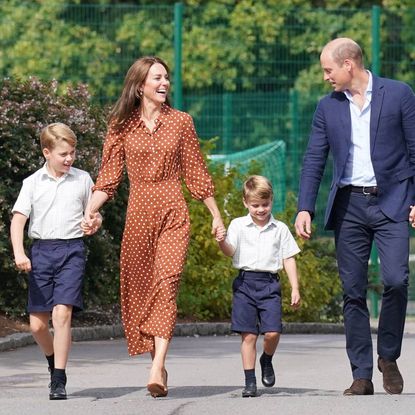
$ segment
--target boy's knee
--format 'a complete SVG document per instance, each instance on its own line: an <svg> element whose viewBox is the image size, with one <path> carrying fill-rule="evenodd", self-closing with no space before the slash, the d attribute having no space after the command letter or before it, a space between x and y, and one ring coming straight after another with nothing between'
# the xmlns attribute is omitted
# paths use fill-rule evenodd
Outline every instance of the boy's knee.
<svg viewBox="0 0 415 415"><path fill-rule="evenodd" d="M64 326L70 324L71 324L72 310L72 306L62 305L59 304L54 307L52 314L52 318L53 326Z"/></svg>
<svg viewBox="0 0 415 415"><path fill-rule="evenodd" d="M255 343L257 341L258 335L251 333L242 333L242 341L245 343Z"/></svg>
<svg viewBox="0 0 415 415"><path fill-rule="evenodd" d="M46 313L30 313L29 320L29 324L31 332L34 334L45 332L49 331L49 324L50 314L45 312Z"/></svg>
<svg viewBox="0 0 415 415"><path fill-rule="evenodd" d="M266 332L264 335L264 340L267 341L274 341L280 338L280 333L278 332Z"/></svg>
<svg viewBox="0 0 415 415"><path fill-rule="evenodd" d="M45 322L39 321L30 321L30 328L31 332L35 335L49 330L48 324L43 323Z"/></svg>

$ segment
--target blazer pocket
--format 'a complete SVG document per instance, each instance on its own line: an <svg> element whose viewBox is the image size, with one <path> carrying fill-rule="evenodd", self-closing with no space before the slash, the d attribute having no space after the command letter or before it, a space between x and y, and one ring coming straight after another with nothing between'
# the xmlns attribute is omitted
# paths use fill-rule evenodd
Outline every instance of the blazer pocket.
<svg viewBox="0 0 415 415"><path fill-rule="evenodd" d="M414 176L415 176L415 169L411 167L409 167L407 168L402 170L396 173L395 175L398 179L399 181L403 181Z"/></svg>

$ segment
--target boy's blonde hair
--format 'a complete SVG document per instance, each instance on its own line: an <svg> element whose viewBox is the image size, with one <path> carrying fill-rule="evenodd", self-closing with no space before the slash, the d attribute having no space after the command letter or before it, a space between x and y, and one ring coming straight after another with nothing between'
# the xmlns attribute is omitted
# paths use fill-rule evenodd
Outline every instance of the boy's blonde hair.
<svg viewBox="0 0 415 415"><path fill-rule="evenodd" d="M252 175L244 182L243 187L243 197L245 201L252 198L259 199L273 199L273 190L271 182L267 178L263 176L257 175Z"/></svg>
<svg viewBox="0 0 415 415"><path fill-rule="evenodd" d="M65 141L72 146L75 147L77 143L77 139L75 134L66 124L60 123L52 123L43 128L41 132L40 137L41 149L53 150L59 142Z"/></svg>

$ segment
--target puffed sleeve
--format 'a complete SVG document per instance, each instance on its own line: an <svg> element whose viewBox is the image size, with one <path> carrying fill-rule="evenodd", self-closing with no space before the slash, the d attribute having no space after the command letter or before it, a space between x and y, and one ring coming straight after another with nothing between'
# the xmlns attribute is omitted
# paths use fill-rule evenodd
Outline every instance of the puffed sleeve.
<svg viewBox="0 0 415 415"><path fill-rule="evenodd" d="M181 165L181 170L183 179L193 198L199 200L203 200L214 195L214 187L212 179L209 173L201 151L199 142L194 125L192 117L188 114L184 113L184 123L182 131Z"/></svg>
<svg viewBox="0 0 415 415"><path fill-rule="evenodd" d="M103 149L101 166L98 175L95 186L94 185L93 190L99 190L107 193L110 199L114 197L116 189L121 181L123 172L125 157L123 138L124 136L123 131L118 131L112 126L110 126L104 144Z"/></svg>

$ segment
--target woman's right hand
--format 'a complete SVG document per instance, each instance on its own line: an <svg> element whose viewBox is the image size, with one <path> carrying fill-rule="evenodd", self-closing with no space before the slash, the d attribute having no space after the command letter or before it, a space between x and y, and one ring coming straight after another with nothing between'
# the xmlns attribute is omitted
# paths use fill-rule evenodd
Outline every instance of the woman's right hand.
<svg viewBox="0 0 415 415"><path fill-rule="evenodd" d="M83 231L85 235L91 235L97 232L97 231L100 227L102 223L102 217L100 213L98 212L93 213L91 212L85 212L85 215L81 223L81 228Z"/></svg>

